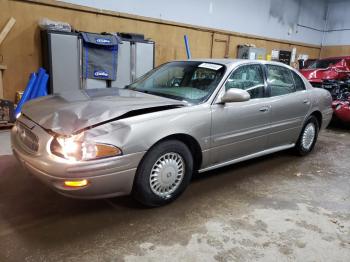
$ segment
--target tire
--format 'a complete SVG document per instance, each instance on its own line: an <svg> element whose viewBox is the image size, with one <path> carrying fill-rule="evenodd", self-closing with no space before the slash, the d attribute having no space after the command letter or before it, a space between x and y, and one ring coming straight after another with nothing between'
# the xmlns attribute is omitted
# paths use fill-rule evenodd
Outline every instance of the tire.
<svg viewBox="0 0 350 262"><path fill-rule="evenodd" d="M168 140L157 144L148 151L138 166L134 182L132 193L133 197L144 205L151 207L161 206L171 202L181 195L190 182L193 171L193 157L188 147L182 142L175 140Z"/></svg>
<svg viewBox="0 0 350 262"><path fill-rule="evenodd" d="M316 143L318 137L319 129L319 124L317 119L315 116L311 115L306 121L304 125L298 140L295 146L295 151L298 155L302 156L306 155L312 151Z"/></svg>

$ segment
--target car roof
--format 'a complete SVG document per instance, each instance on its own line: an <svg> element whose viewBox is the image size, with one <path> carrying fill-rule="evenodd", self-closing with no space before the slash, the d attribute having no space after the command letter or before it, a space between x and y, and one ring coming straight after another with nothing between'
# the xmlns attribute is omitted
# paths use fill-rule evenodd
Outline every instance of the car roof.
<svg viewBox="0 0 350 262"><path fill-rule="evenodd" d="M273 64L282 66L290 68L291 67L287 65L280 62L273 61L259 60L239 59L226 59L206 58L200 58L198 59L180 60L181 61L186 61L201 62L205 62L222 64L228 66L233 66L241 64L257 63L264 64Z"/></svg>
<svg viewBox="0 0 350 262"><path fill-rule="evenodd" d="M226 65L231 64L233 64L246 61L247 60L241 59L223 59L207 58L201 58L197 59L190 59L186 61L204 62L206 62L217 63Z"/></svg>

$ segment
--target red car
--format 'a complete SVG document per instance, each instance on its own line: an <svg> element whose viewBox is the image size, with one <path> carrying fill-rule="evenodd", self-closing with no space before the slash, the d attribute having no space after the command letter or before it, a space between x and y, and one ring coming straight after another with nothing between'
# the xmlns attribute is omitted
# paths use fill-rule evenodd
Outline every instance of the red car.
<svg viewBox="0 0 350 262"><path fill-rule="evenodd" d="M332 105L335 116L340 120L345 123L350 123L350 101L346 101L336 100L334 101L333 101Z"/></svg>
<svg viewBox="0 0 350 262"><path fill-rule="evenodd" d="M346 123L350 123L350 56L343 57L334 57L317 60L304 69L299 70L309 81L314 87L324 88L330 91L333 97L333 105L334 115L341 121Z"/></svg>
<svg viewBox="0 0 350 262"><path fill-rule="evenodd" d="M317 87L321 87L322 83L326 80L345 80L350 78L350 55L345 57L337 57L325 58L317 60L310 65L306 68L299 71L309 80L309 81L313 86Z"/></svg>

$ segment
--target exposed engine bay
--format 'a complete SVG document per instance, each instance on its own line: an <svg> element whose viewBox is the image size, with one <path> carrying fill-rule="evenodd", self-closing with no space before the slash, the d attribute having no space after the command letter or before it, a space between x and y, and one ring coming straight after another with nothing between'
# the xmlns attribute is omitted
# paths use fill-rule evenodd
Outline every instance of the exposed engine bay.
<svg viewBox="0 0 350 262"><path fill-rule="evenodd" d="M317 87L321 87L327 90L331 93L333 100L348 101L349 101L350 97L350 79L346 80L324 80L321 86L315 86Z"/></svg>
<svg viewBox="0 0 350 262"><path fill-rule="evenodd" d="M350 123L350 79L346 79L348 80L324 80L322 84L320 85L314 86L316 87L323 88L327 90L331 93L333 100L333 101L332 105L335 117L341 121L342 122L346 123Z"/></svg>

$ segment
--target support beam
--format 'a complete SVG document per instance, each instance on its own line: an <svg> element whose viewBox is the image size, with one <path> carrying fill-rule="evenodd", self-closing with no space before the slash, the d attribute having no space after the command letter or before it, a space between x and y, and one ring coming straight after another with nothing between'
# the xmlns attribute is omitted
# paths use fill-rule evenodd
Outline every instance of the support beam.
<svg viewBox="0 0 350 262"><path fill-rule="evenodd" d="M7 66L3 65L0 64L0 99L3 99L4 98L3 89L3 81L2 79L3 71L7 69Z"/></svg>
<svg viewBox="0 0 350 262"><path fill-rule="evenodd" d="M8 21L4 28L3 29L0 34L0 46L4 40L16 22L16 21L12 16Z"/></svg>

